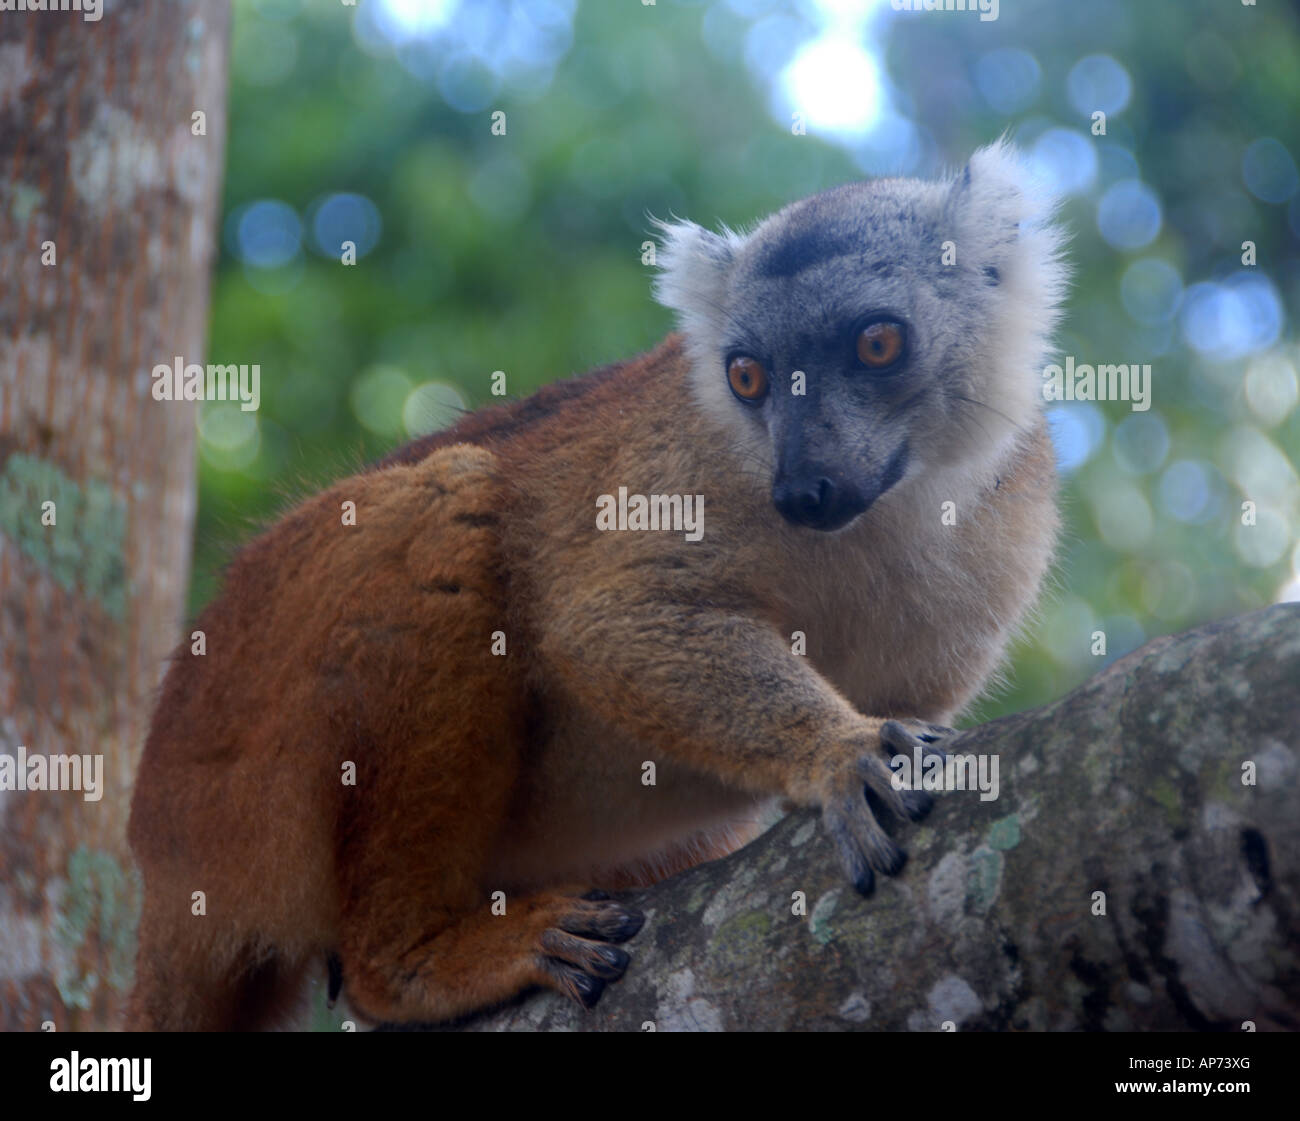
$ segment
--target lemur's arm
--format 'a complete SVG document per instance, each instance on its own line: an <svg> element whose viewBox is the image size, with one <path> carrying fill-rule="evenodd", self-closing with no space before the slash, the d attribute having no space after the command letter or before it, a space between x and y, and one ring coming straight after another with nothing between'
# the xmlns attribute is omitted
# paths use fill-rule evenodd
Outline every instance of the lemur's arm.
<svg viewBox="0 0 1300 1121"><path fill-rule="evenodd" d="M886 756L895 752L938 751L933 745L951 730L919 722L885 720L862 715L770 626L750 616L721 609L641 601L616 611L576 608L550 627L542 654L582 705L672 758L754 792L785 795L799 804L820 806L850 878L864 894L873 884L872 868L890 875L900 868L904 856L875 819L864 795L864 787L902 817L917 818L929 808L930 796L894 787Z"/></svg>

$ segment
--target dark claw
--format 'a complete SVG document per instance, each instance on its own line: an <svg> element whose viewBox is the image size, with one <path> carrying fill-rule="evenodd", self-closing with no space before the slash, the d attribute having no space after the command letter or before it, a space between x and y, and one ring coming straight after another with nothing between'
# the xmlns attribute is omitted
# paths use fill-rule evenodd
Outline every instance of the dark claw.
<svg viewBox="0 0 1300 1121"><path fill-rule="evenodd" d="M934 805L933 795L926 791L912 790L905 790L898 792L911 821L920 821L931 811Z"/></svg>
<svg viewBox="0 0 1300 1121"><path fill-rule="evenodd" d="M334 1007L343 985L343 978L341 961L337 954L332 953L327 956L328 984L328 992L327 1007L331 1009Z"/></svg>
<svg viewBox="0 0 1300 1121"><path fill-rule="evenodd" d="M595 901L603 904L597 908L576 909L573 913L564 917L558 924L565 932L582 937L608 942L623 942L633 937L644 925L645 915L638 910L612 902Z"/></svg>
<svg viewBox="0 0 1300 1121"><path fill-rule="evenodd" d="M864 898L869 898L874 894L875 882L874 874L870 868L864 865L860 875L852 881L854 889Z"/></svg>
<svg viewBox="0 0 1300 1121"><path fill-rule="evenodd" d="M947 741L954 738L959 734L956 730L938 725L929 724L925 725L927 730L918 737L922 742L924 754L935 754L946 761L948 753L945 749L937 745L942 741Z"/></svg>
<svg viewBox="0 0 1300 1121"><path fill-rule="evenodd" d="M823 812L825 825L834 843L846 876L860 894L869 895L875 886L875 871L894 876L903 866L906 854L881 830L865 800L855 806L851 798L848 810ZM860 819L854 825L854 815L865 815L866 821Z"/></svg>
<svg viewBox="0 0 1300 1121"><path fill-rule="evenodd" d="M875 885L875 876L863 853L852 841L845 830L839 827L832 827L832 838L847 876L856 891L865 898L869 897L873 894Z"/></svg>
<svg viewBox="0 0 1300 1121"><path fill-rule="evenodd" d="M628 940L635 936L643 927L645 920L644 914L638 910L630 908L625 908L622 920L614 932L609 935L609 941L620 942Z"/></svg>
<svg viewBox="0 0 1300 1121"><path fill-rule="evenodd" d="M584 1008L589 1010L594 1007L603 993L606 982L598 977L582 974L582 981L578 986L579 998Z"/></svg>
<svg viewBox="0 0 1300 1121"><path fill-rule="evenodd" d="M881 869L886 875L897 876L903 869L907 861L907 852L900 847L891 844L892 852L881 853Z"/></svg>
<svg viewBox="0 0 1300 1121"><path fill-rule="evenodd" d="M596 970L597 975L604 980L615 980L622 976L631 961L630 956L626 951L614 946L602 946L598 952L598 956L602 959L602 963Z"/></svg>
<svg viewBox="0 0 1300 1121"><path fill-rule="evenodd" d="M921 820L933 809L934 799L930 792L904 789L896 792L907 819L913 821ZM886 810L898 817L896 806L886 802L868 786L864 791L866 801L877 821L881 820Z"/></svg>
<svg viewBox="0 0 1300 1121"><path fill-rule="evenodd" d="M589 1011L596 1004L603 992L606 984L605 980L587 973L568 963L551 957L548 962L552 971L560 977L571 997Z"/></svg>
<svg viewBox="0 0 1300 1121"><path fill-rule="evenodd" d="M936 757L945 763L948 757L947 751L938 744L958 735L953 729L937 725L918 722L914 724L922 731L912 731L901 721L887 721L881 726L880 737L882 751L892 759L902 754L910 758L917 747L921 749L923 757Z"/></svg>

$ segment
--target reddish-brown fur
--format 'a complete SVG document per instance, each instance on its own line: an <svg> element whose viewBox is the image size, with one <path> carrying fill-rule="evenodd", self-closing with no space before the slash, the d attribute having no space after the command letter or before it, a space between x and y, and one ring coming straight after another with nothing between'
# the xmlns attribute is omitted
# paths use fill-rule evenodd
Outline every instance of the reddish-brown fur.
<svg viewBox="0 0 1300 1121"><path fill-rule="evenodd" d="M879 503L849 535L816 535L787 525L690 403L687 362L675 336L649 355L480 414L307 501L236 555L220 597L200 616L207 655L180 647L166 679L138 777L129 833L147 885L130 1025L171 1030L244 1026L273 1009L276 993L336 952L351 1006L376 1021L449 1019L544 984L588 1002L627 960L612 944L635 932L637 917L612 901L579 899L580 891L643 883L741 844L755 834L762 801L773 795L822 806L881 776L863 760L877 750L884 717L947 721L991 673L1010 629L1035 592L1055 526L1049 450L1041 427L1026 437L981 493L982 507L953 533L945 565L980 584L979 609L943 597L948 571L907 575L891 550L913 527L905 504ZM673 533L596 533L596 498L623 485L633 492L705 494L708 531L698 544ZM816 573L848 565L856 584L840 597ZM808 658L790 654L793 629L808 632ZM657 785L642 784L644 761L658 765ZM356 502L356 526L342 524L343 502ZM191 893L205 892L206 915L192 914ZM505 892L506 915L491 913L493 891ZM506 656L491 653L496 631L506 634ZM341 781L346 762L356 764L355 786Z"/></svg>

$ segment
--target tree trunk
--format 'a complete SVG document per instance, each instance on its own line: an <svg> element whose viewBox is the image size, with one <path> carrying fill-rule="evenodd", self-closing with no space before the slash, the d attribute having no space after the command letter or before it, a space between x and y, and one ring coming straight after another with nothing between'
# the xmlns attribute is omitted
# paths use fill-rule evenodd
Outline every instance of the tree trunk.
<svg viewBox="0 0 1300 1121"><path fill-rule="evenodd" d="M159 364L203 361L214 222L223 162L228 7L225 3L142 2L103 5L102 19L88 22L80 12L12 12L0 20L0 405L0 760L22 754L103 756L102 797L95 802L84 792L23 789L0 791L0 1028L97 1028L110 1024L133 967L138 884L124 845L129 798L152 696L183 618L195 499L195 404L153 400L151 370ZM196 135L195 112L203 112L205 135Z"/></svg>
<svg viewBox="0 0 1300 1121"><path fill-rule="evenodd" d="M844 883L814 813L795 813L742 851L632 896L647 913L647 925L630 944L633 965L588 1014L553 993L538 994L467 1025L474 1030L780 1030L1296 1030L1300 1024L1300 605L1289 603L1150 643L1053 705L979 726L955 741L953 752L999 755L1001 789L995 802L970 792L944 792L926 823L898 829L912 855L903 873L863 901ZM797 892L807 900L806 914L793 913Z"/></svg>

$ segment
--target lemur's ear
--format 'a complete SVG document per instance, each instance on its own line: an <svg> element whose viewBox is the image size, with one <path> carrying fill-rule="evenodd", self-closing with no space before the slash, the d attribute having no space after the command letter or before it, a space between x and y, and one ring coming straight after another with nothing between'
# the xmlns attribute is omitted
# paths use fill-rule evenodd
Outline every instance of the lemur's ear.
<svg viewBox="0 0 1300 1121"><path fill-rule="evenodd" d="M684 321L718 302L740 239L728 229L717 235L689 221L669 222L654 220L662 243L657 255L657 264L660 270L654 284L654 297L660 304L677 312L685 327L690 326Z"/></svg>
<svg viewBox="0 0 1300 1121"><path fill-rule="evenodd" d="M1061 252L1064 236L1053 220L1059 200L1013 146L1001 140L974 153L963 172L950 184L946 206L949 227L956 242L959 262L980 271L990 285L1014 292L1044 310L1044 323L1055 316L1054 309L1063 296L1068 273Z"/></svg>
<svg viewBox="0 0 1300 1121"><path fill-rule="evenodd" d="M969 253L967 258L994 264L1009 252L1025 227L1049 221L1056 207L1056 201L1014 147L1003 139L975 152L962 172L950 186L947 208L953 228L961 234Z"/></svg>

